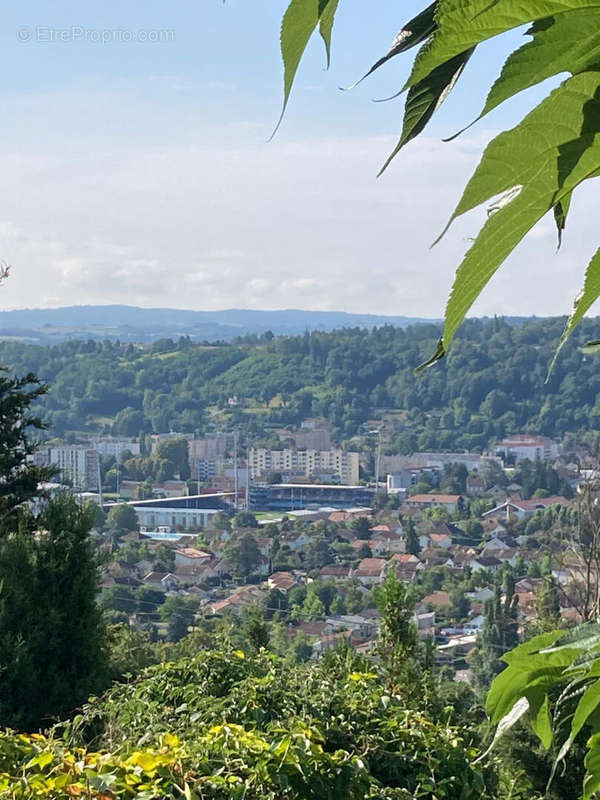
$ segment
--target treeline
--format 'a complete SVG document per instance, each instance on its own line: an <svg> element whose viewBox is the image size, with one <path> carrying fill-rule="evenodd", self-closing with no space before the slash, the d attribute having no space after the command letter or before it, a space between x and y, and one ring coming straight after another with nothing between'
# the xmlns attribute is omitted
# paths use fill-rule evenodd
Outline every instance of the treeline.
<svg viewBox="0 0 600 800"><path fill-rule="evenodd" d="M417 325L403 330L388 326L373 330L345 329L329 333L317 332L294 337L249 337L230 344L194 344L188 339L156 341L150 348L115 342L66 342L49 348L12 342L0 343L0 362L20 373L35 371L52 389L36 406L54 434L90 430L129 435L170 430L202 433L209 426L209 407L221 407L231 423L259 435L270 425L294 425L309 415L327 417L340 440L356 434L362 423L386 407L405 411L393 447L402 453L420 449L484 448L492 438L523 430L532 430L558 438L569 432L600 429L600 375L595 358L581 353L581 344L598 333L594 320L586 321L563 352L547 382L547 373L564 323L564 319L532 320L514 326L500 319L466 321L447 360L416 377L413 368L432 352L440 332L434 325ZM239 405L230 409L227 400L236 395Z"/></svg>

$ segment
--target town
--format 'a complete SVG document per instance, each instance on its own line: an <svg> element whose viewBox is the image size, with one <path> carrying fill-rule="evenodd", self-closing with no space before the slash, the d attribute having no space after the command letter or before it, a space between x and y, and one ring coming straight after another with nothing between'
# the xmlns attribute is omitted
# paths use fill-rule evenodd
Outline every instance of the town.
<svg viewBox="0 0 600 800"><path fill-rule="evenodd" d="M367 656L376 642L379 616L374 596L390 571L411 588L418 637L436 642L436 661L458 680L478 681L482 628L500 604L514 601L517 637L549 622L569 624L591 618L588 597L597 593L598 571L583 581L586 554L581 542L564 545L574 529L582 495L598 476L593 455L586 446L562 446L546 436L527 434L509 435L483 452L416 452L410 455L383 454L385 443L393 439L393 421L384 416L363 426L374 453L337 447L326 419L307 418L295 429L274 429L280 449L248 446L235 430L199 436L173 433L148 435L145 439L93 436L86 443L42 446L34 456L37 463L53 466L58 471L50 492L69 486L81 500L98 505L96 539L103 561L100 602L110 620L144 632L151 638L175 641L191 631L260 613L280 651L300 659L317 659L343 641ZM154 480L151 466L158 459L169 464L167 480Z"/></svg>

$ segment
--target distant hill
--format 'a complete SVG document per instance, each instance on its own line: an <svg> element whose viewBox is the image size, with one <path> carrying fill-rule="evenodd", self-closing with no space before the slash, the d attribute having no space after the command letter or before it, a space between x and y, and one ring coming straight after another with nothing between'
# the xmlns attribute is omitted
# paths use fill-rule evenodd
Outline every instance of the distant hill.
<svg viewBox="0 0 600 800"><path fill-rule="evenodd" d="M74 339L118 339L124 342L152 342L162 338L176 338L188 336L196 341L227 341L249 334L262 334L270 330L276 335L284 334L292 335L314 330L329 331L347 327L371 328L388 324L403 328L415 323L435 321L415 317L360 314L332 311L277 310L273 311L234 309L218 311L199 311L162 308L144 308L122 305L98 305L94 306L74 306L51 309L28 309L0 312L0 339L14 339L31 343L48 344Z"/></svg>

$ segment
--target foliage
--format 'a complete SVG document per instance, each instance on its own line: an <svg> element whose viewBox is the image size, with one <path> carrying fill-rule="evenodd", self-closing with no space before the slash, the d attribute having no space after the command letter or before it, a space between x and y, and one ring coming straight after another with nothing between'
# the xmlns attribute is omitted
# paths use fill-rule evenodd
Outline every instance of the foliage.
<svg viewBox="0 0 600 800"><path fill-rule="evenodd" d="M4 733L0 738L0 795L10 787L12 798L73 796L178 797L260 800L298 799L393 798L400 800L475 800L490 797L487 787L495 786L494 773L473 768L474 752L468 732L430 718L425 708L407 707L401 693L388 693L368 662L349 654L332 654L320 664L293 667L264 651L253 656L222 646L185 659L148 668L137 680L113 688L102 697L91 701L73 721L60 726L47 738Z"/></svg>
<svg viewBox="0 0 600 800"><path fill-rule="evenodd" d="M101 613L96 604L98 581L97 568L88 538L93 518L93 507L79 505L70 494L66 493L49 503L37 521L38 533L34 536L33 521L22 522L18 531L5 527L0 544L0 725L23 726L33 730L59 715L70 712L92 692L104 688L106 677L104 646L104 628Z"/></svg>
<svg viewBox="0 0 600 800"><path fill-rule="evenodd" d="M577 348L593 335L594 323L585 320L565 347L547 385L545 381L555 339L559 339L564 320L523 321L467 320L458 334L448 361L414 379L413 367L435 345L436 327L420 324L403 330L387 326L372 331L352 329L279 338L260 346L250 342L227 345L175 347L168 360L146 352L133 360L124 344L68 342L50 348L10 342L0 342L0 359L19 372L35 370L52 386L47 395L37 398L32 410L46 419L52 432L62 436L66 430L111 431L110 420L118 405L113 395L127 393L126 403L143 410L147 430L206 431L208 415L233 393L253 405L265 403L284 388L286 406L254 414L250 409L222 410L224 426L235 424L255 437L265 436L270 426L297 425L307 416L326 417L336 438L343 439L356 435L365 421L373 418L380 407L402 410L401 422L391 444L392 452L410 453L416 450L482 450L505 435L530 430L556 438L575 431L580 439L600 429L600 378L595 362ZM121 478L141 477L141 472L128 473L129 461L122 465ZM161 414L155 414L155 403L160 395ZM502 480L497 474L489 475L493 483Z"/></svg>
<svg viewBox="0 0 600 800"><path fill-rule="evenodd" d="M106 525L110 529L124 531L135 531L138 527L138 521L136 512L133 506L124 503L120 503L111 507L107 515Z"/></svg>
<svg viewBox="0 0 600 800"><path fill-rule="evenodd" d="M484 608L484 623L479 640L478 648L472 657L473 670L478 688L486 692L493 678L503 669L502 656L518 643L518 599L514 592L514 580L507 571L501 584L495 586L493 597L486 601Z"/></svg>
<svg viewBox="0 0 600 800"><path fill-rule="evenodd" d="M243 533L243 534L232 537L227 543L224 549L224 557L227 562L232 568L235 574L246 579L253 572L260 562L261 557L259 548L256 540L251 533Z"/></svg>
<svg viewBox="0 0 600 800"><path fill-rule="evenodd" d="M0 520L14 516L14 511L25 503L39 496L39 484L50 479L54 473L54 469L27 462L36 449L36 444L30 440L31 429L40 431L44 426L40 418L31 413L31 406L46 394L47 389L32 372L22 377L8 377L6 369L0 367L0 474L3 478L0 482Z"/></svg>
<svg viewBox="0 0 600 800"><path fill-rule="evenodd" d="M367 76L397 55L419 44L412 71L400 91L407 91L403 128L398 144L383 166L383 170L406 143L419 134L455 85L477 45L525 24L531 40L510 54L497 80L492 86L480 117L521 91L563 72L571 74L513 129L499 134L487 147L444 232L457 217L500 196L488 209L488 219L459 267L446 309L444 331L434 354L423 367L443 358L462 320L492 276L528 232L546 214L553 211L560 242L574 190L589 178L600 175L600 42L597 0L574 0L566 4L557 0L489 3L485 0L437 0L408 22L396 36L389 52L374 64ZM285 75L285 109L300 60L313 31L319 26L328 50L338 0L292 0L283 20L281 38ZM561 345L600 294L600 250L590 260L583 290L564 331Z"/></svg>

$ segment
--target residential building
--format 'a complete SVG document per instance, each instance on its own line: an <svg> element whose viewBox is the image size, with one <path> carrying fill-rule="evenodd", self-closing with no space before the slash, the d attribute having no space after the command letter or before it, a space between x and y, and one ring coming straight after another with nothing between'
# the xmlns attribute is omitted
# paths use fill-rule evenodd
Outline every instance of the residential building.
<svg viewBox="0 0 600 800"><path fill-rule="evenodd" d="M443 508L450 513L454 513L462 503L462 498L460 495L435 493L429 494L418 494L408 498L404 502L407 507L422 510L438 506Z"/></svg>
<svg viewBox="0 0 600 800"><path fill-rule="evenodd" d="M113 457L118 461L122 461L124 453L131 453L132 456L140 456L140 443L131 438L126 438L106 437L108 438L95 440L90 442L89 446L97 452L102 457Z"/></svg>
<svg viewBox="0 0 600 800"><path fill-rule="evenodd" d="M528 459L533 461L538 460L547 461L551 461L557 458L559 453L558 446L552 439L544 436L524 434L518 434L506 438L498 444L496 451L504 460L508 459L513 460L517 463L521 460Z"/></svg>
<svg viewBox="0 0 600 800"><path fill-rule="evenodd" d="M308 477L323 471L330 471L340 484L349 485L357 485L359 478L359 453L340 449L326 450L298 450L294 449L274 450L267 450L263 448L251 448L249 456L250 477L254 479L268 476L270 472L290 475L301 475Z"/></svg>
<svg viewBox="0 0 600 800"><path fill-rule="evenodd" d="M69 482L74 488L86 490L91 489L98 489L99 463L99 456L97 451L86 446L72 445L53 447L49 449L49 463L57 467L58 471L58 479L62 482Z"/></svg>
<svg viewBox="0 0 600 800"><path fill-rule="evenodd" d="M509 522L513 518L519 519L531 516L538 510L543 510L555 505L560 505L568 507L572 505L568 499L562 496L553 496L545 498L535 498L524 500L517 497L513 497L508 499L504 502L482 515L482 520L492 519L497 520L503 519Z"/></svg>

